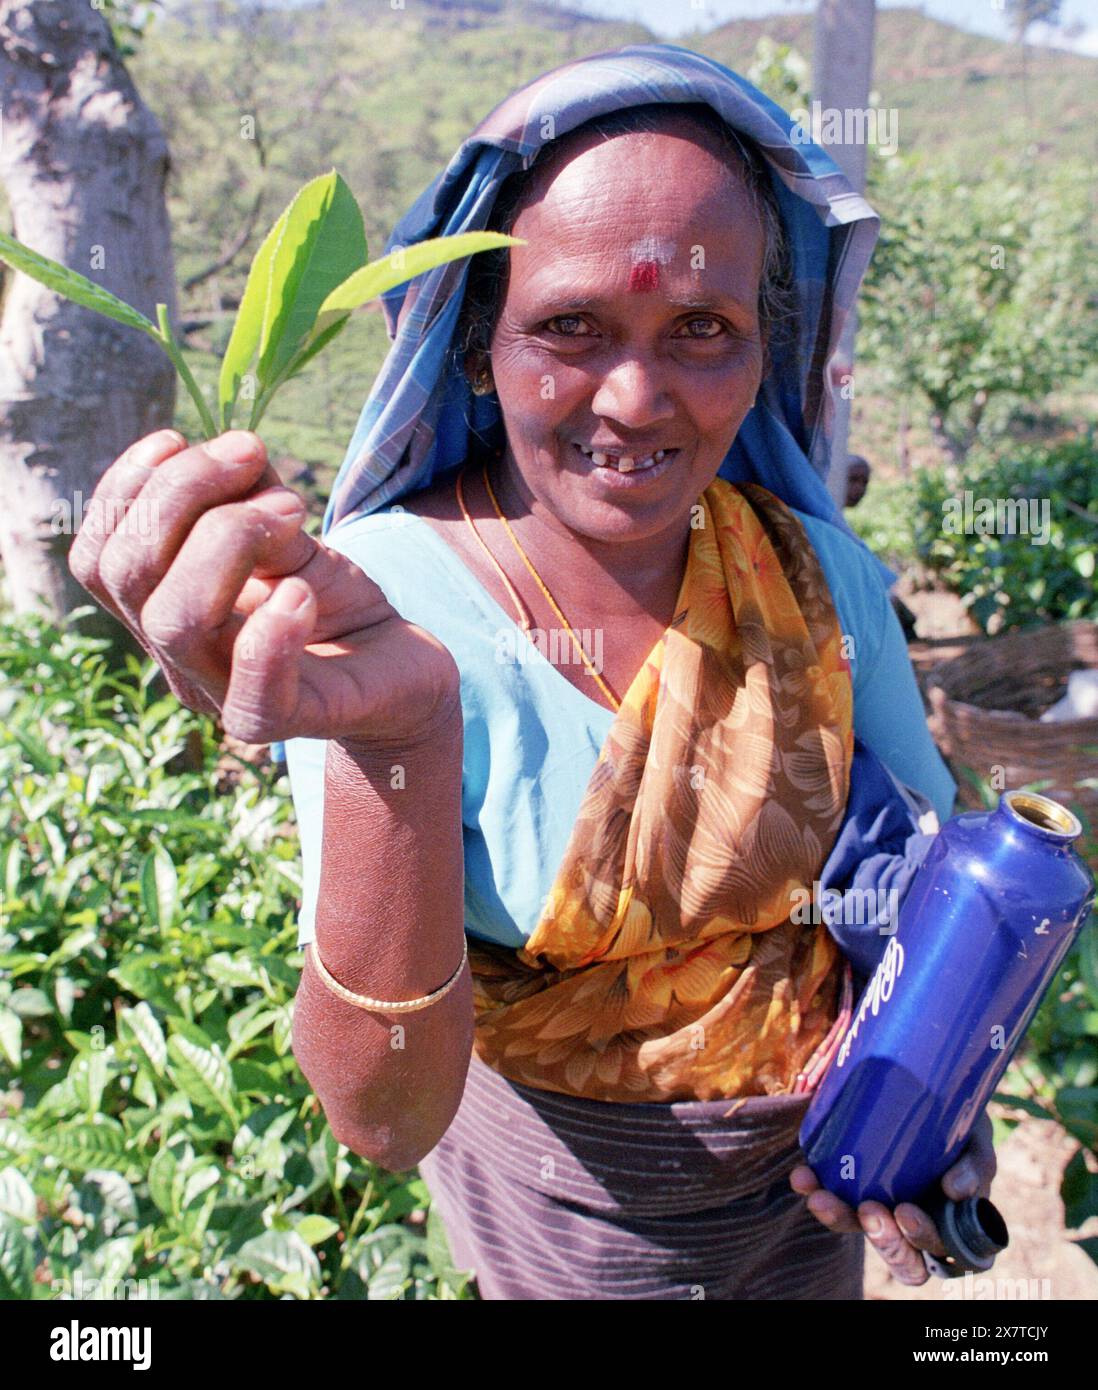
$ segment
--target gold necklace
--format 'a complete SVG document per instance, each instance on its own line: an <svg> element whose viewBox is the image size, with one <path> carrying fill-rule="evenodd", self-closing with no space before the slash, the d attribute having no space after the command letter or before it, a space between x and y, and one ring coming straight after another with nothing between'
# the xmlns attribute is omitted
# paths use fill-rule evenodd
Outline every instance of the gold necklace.
<svg viewBox="0 0 1098 1390"><path fill-rule="evenodd" d="M488 478L488 468L485 462L483 476L487 492L515 548L543 594L567 631L578 654L616 712L620 707L620 702L596 670L571 626L515 536L500 507ZM462 485L463 469L456 478L456 494L463 515L478 542L499 574L519 611L521 626L529 636L531 623L524 606L502 568L477 531L465 504Z"/></svg>

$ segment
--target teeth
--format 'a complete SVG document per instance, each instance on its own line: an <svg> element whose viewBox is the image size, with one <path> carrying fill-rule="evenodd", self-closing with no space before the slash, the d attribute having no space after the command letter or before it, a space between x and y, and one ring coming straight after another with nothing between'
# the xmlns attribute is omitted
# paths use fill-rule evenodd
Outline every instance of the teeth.
<svg viewBox="0 0 1098 1390"><path fill-rule="evenodd" d="M662 449L657 451L654 455L638 460L631 455L615 456L598 451L591 451L580 445L582 451L586 456L590 457L597 467L614 466L619 472L626 473L643 469L662 461L666 455L666 451Z"/></svg>

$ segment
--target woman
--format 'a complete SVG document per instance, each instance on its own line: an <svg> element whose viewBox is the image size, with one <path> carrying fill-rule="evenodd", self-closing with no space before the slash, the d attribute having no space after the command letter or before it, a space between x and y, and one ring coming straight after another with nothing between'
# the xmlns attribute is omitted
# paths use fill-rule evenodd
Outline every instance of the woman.
<svg viewBox="0 0 1098 1390"><path fill-rule="evenodd" d="M322 546L301 533L302 508L266 468L261 442L237 431L196 450L164 431L139 444L106 475L96 495L156 497L165 526L153 553L85 528L73 548L73 572L140 634L186 703L217 710L230 733L287 744L306 873L300 938L310 943L294 1015L294 1050L340 1141L394 1170L419 1163L462 1263L487 1297L861 1297L863 1229L903 1280L925 1280L920 1250L941 1250L929 1219L915 1207L848 1209L797 1165L796 1129L888 924L825 922L797 910L820 887L888 883L900 894L924 847L919 809L951 810L953 786L931 745L878 565L846 531L824 488L830 407L822 376L871 249L877 222L819 149L797 143L787 116L731 72L682 49L654 44L574 62L516 92L485 120L396 230L389 246L494 223L524 240L505 254L444 267L385 299L393 342L332 493ZM985 1121L967 1155L971 1190L986 1191L993 1171ZM946 1185L963 1194L961 1163Z"/></svg>

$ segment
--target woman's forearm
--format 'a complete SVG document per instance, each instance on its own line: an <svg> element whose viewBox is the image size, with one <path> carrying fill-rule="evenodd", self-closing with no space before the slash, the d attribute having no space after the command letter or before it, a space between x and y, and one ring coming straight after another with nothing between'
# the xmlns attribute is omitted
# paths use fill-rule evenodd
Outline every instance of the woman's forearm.
<svg viewBox="0 0 1098 1390"><path fill-rule="evenodd" d="M316 945L325 967L347 989L375 998L405 1001L434 991L452 975L461 959L464 932L461 797L463 728L457 697L415 742L396 746L329 743L325 780L323 846L316 919ZM474 1036L471 981L467 965L455 986L439 1002L412 1013L365 1012L343 1001L321 982L308 958L295 1003L293 1052L321 1102L337 1140L383 1166L395 1170L411 1167L441 1139L460 1101Z"/></svg>

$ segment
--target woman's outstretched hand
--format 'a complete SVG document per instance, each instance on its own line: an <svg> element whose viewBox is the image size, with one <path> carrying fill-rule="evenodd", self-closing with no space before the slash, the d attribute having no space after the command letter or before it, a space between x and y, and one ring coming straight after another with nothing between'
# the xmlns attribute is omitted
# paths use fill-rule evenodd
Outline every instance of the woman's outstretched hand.
<svg viewBox="0 0 1098 1390"><path fill-rule="evenodd" d="M191 448L175 431L161 430L138 441L109 468L99 482L69 556L70 570L97 601L130 629L162 669L175 696L194 710L219 715L225 731L249 743L263 743L298 736L391 744L415 737L454 705L460 677L451 654L433 635L403 620L361 568L304 532L305 504L280 483L256 434L234 430ZM141 509L140 531L128 520L134 508Z"/></svg>
<svg viewBox="0 0 1098 1390"><path fill-rule="evenodd" d="M881 1202L865 1201L855 1208L821 1187L810 1167L801 1164L790 1173L790 1183L795 1191L807 1197L808 1208L826 1227L837 1232L863 1232L899 1282L918 1286L930 1278L921 1251L942 1257L946 1252L935 1225L925 1211L911 1203L901 1203L892 1211ZM954 1200L989 1195L997 1164L993 1146L991 1122L985 1111L975 1126L966 1149L943 1177L941 1184L946 1196Z"/></svg>

